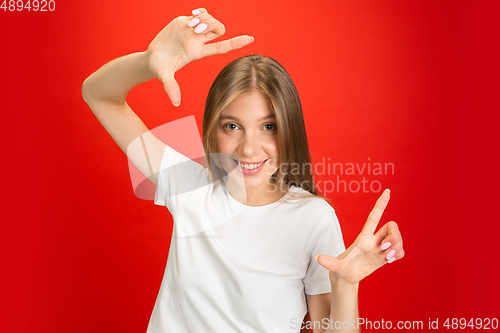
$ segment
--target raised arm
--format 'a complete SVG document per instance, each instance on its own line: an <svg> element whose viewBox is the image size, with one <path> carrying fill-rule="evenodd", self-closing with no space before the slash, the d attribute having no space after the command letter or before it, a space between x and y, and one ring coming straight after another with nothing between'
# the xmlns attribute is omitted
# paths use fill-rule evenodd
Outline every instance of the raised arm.
<svg viewBox="0 0 500 333"><path fill-rule="evenodd" d="M122 150L138 168L157 185L157 174L159 170L162 154L165 148L164 144L149 133L148 129L138 116L132 110L126 102L127 93L135 86L155 77L149 68L146 52L131 54L114 60L105 65L85 80L82 89L83 98L99 121ZM142 141L140 145L130 143ZM147 158L144 150L148 153Z"/></svg>
<svg viewBox="0 0 500 333"><path fill-rule="evenodd" d="M221 36L226 32L223 25L209 14L204 8L193 10L193 16L179 16L168 24L156 37L150 44L147 50L143 52L133 53L109 62L87 78L82 85L82 94L84 99L97 118L121 149L138 168L156 184L159 169L165 145L151 134L145 125L125 101L130 90L135 86L154 78L159 79L163 84L165 90L174 105L178 106L181 100L180 89L174 77L175 72L190 62L207 56L225 53L252 43L253 38L248 36L240 36L232 39L211 44L206 43Z"/></svg>

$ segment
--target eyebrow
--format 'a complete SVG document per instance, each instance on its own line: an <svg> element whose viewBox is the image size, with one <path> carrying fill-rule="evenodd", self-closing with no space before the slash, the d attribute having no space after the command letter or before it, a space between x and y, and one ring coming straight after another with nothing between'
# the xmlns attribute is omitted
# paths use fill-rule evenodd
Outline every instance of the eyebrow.
<svg viewBox="0 0 500 333"><path fill-rule="evenodd" d="M219 120L229 119L231 120L238 121L240 120L236 117L227 115L227 116L220 115ZM270 115L263 117L257 120L260 121L272 118L276 118L275 115Z"/></svg>

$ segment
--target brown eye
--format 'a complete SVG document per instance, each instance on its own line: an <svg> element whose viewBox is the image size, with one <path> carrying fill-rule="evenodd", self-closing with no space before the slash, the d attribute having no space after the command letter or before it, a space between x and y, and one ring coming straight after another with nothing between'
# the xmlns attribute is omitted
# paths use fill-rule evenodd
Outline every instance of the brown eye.
<svg viewBox="0 0 500 333"><path fill-rule="evenodd" d="M271 130L277 129L277 126L273 124L266 124L265 126L264 124L264 128L269 131L273 131Z"/></svg>

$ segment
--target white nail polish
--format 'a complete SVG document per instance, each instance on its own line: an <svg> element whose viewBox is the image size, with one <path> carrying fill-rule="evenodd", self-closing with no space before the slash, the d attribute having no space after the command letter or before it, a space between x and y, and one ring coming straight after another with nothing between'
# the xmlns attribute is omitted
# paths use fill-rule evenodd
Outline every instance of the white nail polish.
<svg viewBox="0 0 500 333"><path fill-rule="evenodd" d="M197 18L195 18L191 20L188 24L189 27L194 27L199 24L200 20Z"/></svg>
<svg viewBox="0 0 500 333"><path fill-rule="evenodd" d="M388 263L391 263L395 261L396 259L396 257L392 256L394 257L392 257L388 259Z"/></svg>
<svg viewBox="0 0 500 333"><path fill-rule="evenodd" d="M200 15L201 13L201 11L197 10L193 10L192 13L194 16Z"/></svg>
<svg viewBox="0 0 500 333"><path fill-rule="evenodd" d="M208 27L207 24L203 23L200 24L196 27L194 31L196 32L194 33L200 33L204 32L207 28Z"/></svg>
<svg viewBox="0 0 500 333"><path fill-rule="evenodd" d="M386 242L381 245L381 250L385 250L389 248L391 245L391 243L390 242Z"/></svg>
<svg viewBox="0 0 500 333"><path fill-rule="evenodd" d="M394 256L394 255L396 251L393 249L389 251L386 256L386 259L388 259Z"/></svg>

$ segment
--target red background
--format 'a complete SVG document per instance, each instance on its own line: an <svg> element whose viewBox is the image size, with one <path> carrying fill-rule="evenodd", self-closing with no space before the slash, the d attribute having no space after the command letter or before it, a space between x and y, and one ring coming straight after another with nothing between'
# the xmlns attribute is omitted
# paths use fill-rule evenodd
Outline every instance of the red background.
<svg viewBox="0 0 500 333"><path fill-rule="evenodd" d="M316 163L324 158L339 163L394 163L394 175L365 177L392 190L392 199L382 221L396 220L403 235L406 257L382 268L361 283L359 300L360 316L373 321L424 321L451 318L498 318L497 251L497 167L498 141L496 137L497 89L498 30L493 22L494 9L485 2L445 1L204 1L56 1L55 12L0 12L2 56L2 136L3 140L2 279L2 332L145 332L156 299L167 258L172 220L167 210L134 196L128 173L127 159L85 104L80 94L82 81L106 62L125 54L145 50L152 39L174 16L188 15L192 9L202 6L227 26L226 38L249 33L256 41L245 49L191 63L176 74L182 93L182 106L174 108L156 79L134 89L129 96L129 103L150 128L193 114L201 131L204 100L217 73L230 61L245 54L260 53L277 59L290 73L301 96L311 150ZM339 191L327 194L337 211L348 247L362 227L379 193ZM361 180L363 176L343 177L344 181ZM323 175L322 180L335 180L336 175Z"/></svg>

